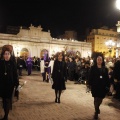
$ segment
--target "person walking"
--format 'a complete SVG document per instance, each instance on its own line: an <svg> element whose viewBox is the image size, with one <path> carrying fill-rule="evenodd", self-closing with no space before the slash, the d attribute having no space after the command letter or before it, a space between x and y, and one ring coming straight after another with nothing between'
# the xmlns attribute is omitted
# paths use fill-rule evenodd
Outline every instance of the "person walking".
<svg viewBox="0 0 120 120"><path fill-rule="evenodd" d="M15 87L18 87L19 83L17 71L17 66L15 62L15 60L13 60L12 52L10 48L8 47L4 47L4 49L2 49L1 57L0 62L0 97L2 98L3 104L4 113L5 113L4 117L1 119L0 120L8 120L8 118L9 110L12 109L12 101L13 91Z"/></svg>
<svg viewBox="0 0 120 120"><path fill-rule="evenodd" d="M28 75L31 75L33 63L32 65L32 58L30 57L29 56L26 62L27 69L28 73Z"/></svg>
<svg viewBox="0 0 120 120"><path fill-rule="evenodd" d="M98 114L100 114L100 110L99 108L102 102L109 90L110 83L109 82L108 70L104 65L104 61L102 56L98 56L94 64L90 69L88 81L89 86L91 86L91 89L92 97L94 97L94 104L95 112L94 119L98 119Z"/></svg>
<svg viewBox="0 0 120 120"><path fill-rule="evenodd" d="M65 83L67 80L67 71L66 64L63 59L63 55L61 52L57 54L57 58L54 63L52 75L53 81L52 89L56 90L55 91L55 101L56 103L60 103L60 99L62 91L62 90L66 90L66 86Z"/></svg>

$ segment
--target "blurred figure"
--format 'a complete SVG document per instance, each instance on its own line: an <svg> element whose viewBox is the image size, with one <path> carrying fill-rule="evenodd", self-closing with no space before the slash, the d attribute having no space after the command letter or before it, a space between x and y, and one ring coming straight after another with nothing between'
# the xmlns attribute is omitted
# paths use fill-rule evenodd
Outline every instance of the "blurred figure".
<svg viewBox="0 0 120 120"><path fill-rule="evenodd" d="M28 73L28 75L31 75L32 69L32 64L33 66L31 57L28 57L27 61L26 62L27 69Z"/></svg>
<svg viewBox="0 0 120 120"><path fill-rule="evenodd" d="M94 97L94 104L95 112L94 119L98 119L98 114L100 114L100 110L99 108L102 102L109 90L109 83L110 85L109 81L108 70L103 63L104 61L104 59L100 56L99 55L96 59L96 63L90 68L89 78L88 83L91 87L92 97Z"/></svg>
<svg viewBox="0 0 120 120"><path fill-rule="evenodd" d="M52 87L55 91L55 98L56 96L55 101L56 103L60 103L60 99L62 90L65 90L66 88L65 81L67 81L66 65L67 64L63 61L63 57L62 53L58 53L57 56L57 58L54 63L52 75L53 81L53 83Z"/></svg>
<svg viewBox="0 0 120 120"><path fill-rule="evenodd" d="M41 62L40 58L37 58L37 70L40 71L40 62Z"/></svg>
<svg viewBox="0 0 120 120"><path fill-rule="evenodd" d="M22 57L20 56L21 57L17 59L17 64L19 72L18 71L20 77L21 75L22 77L22 70L24 65L24 61Z"/></svg>
<svg viewBox="0 0 120 120"><path fill-rule="evenodd" d="M50 67L50 74L52 74L53 70L54 62L54 58L51 58L50 62L48 67Z"/></svg>
<svg viewBox="0 0 120 120"><path fill-rule="evenodd" d="M40 71L42 75L43 79L43 83L45 80L45 74L44 76L45 72L44 74L44 68L45 64L44 66L44 61L45 60L41 59L40 67Z"/></svg>
<svg viewBox="0 0 120 120"><path fill-rule="evenodd" d="M67 79L68 77L68 70L69 60L68 56L65 56L64 60L66 64L67 70Z"/></svg>
<svg viewBox="0 0 120 120"><path fill-rule="evenodd" d="M115 87L116 93L114 97L117 99L120 99L120 58L118 58L118 59L114 66L113 73L114 80L115 84Z"/></svg>
<svg viewBox="0 0 120 120"><path fill-rule="evenodd" d="M76 58L75 60L76 64L75 75L75 81L77 81L79 77L80 70L81 66L81 63L79 58Z"/></svg>
<svg viewBox="0 0 120 120"><path fill-rule="evenodd" d="M113 67L109 67L109 72L108 72L110 84L110 90L108 94L109 96L113 96L112 95L114 91L114 84L113 71Z"/></svg>
<svg viewBox="0 0 120 120"><path fill-rule="evenodd" d="M42 58L41 61L41 66L40 64L41 68L41 72L43 77L43 83L44 81L49 82L49 77L51 69L49 65L50 61L50 59L48 53L45 53L42 61Z"/></svg>
<svg viewBox="0 0 120 120"><path fill-rule="evenodd" d="M68 79L71 81L75 80L75 74L76 64L73 57L70 57L69 60L70 61L68 65Z"/></svg>

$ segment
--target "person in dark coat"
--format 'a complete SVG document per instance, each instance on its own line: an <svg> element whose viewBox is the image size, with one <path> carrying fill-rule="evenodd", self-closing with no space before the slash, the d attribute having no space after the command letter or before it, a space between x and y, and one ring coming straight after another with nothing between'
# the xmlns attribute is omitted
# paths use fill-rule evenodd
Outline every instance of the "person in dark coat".
<svg viewBox="0 0 120 120"><path fill-rule="evenodd" d="M5 112L4 118L0 119L3 120L8 120L8 118L9 110L12 109L12 100L13 92L14 88L18 86L19 84L18 76L17 71L17 66L15 60L14 62L12 55L11 57L12 51L8 48L4 48L2 51L1 55L0 64L0 97L2 98L3 102L4 114Z"/></svg>
<svg viewBox="0 0 120 120"><path fill-rule="evenodd" d="M70 61L68 65L68 79L71 81L75 80L75 76L76 64L73 57L70 57L69 59Z"/></svg>
<svg viewBox="0 0 120 120"><path fill-rule="evenodd" d="M40 62L41 62L40 58L37 58L37 70L40 71Z"/></svg>
<svg viewBox="0 0 120 120"><path fill-rule="evenodd" d="M22 70L24 65L24 61L22 57L20 56L21 57L17 59L17 64L19 72L19 76L22 76Z"/></svg>
<svg viewBox="0 0 120 120"><path fill-rule="evenodd" d="M96 62L97 63L93 65L90 69L88 81L88 83L91 87L92 98L93 97L94 97L94 101L95 113L94 118L97 119L98 119L98 114L100 114L100 110L99 108L102 102L109 90L110 83L109 82L108 69L104 66L103 65L103 61L104 61L102 57L100 56L98 56Z"/></svg>
<svg viewBox="0 0 120 120"><path fill-rule="evenodd" d="M115 93L114 98L119 99L120 99L120 58L118 58L118 59L114 66L113 73L113 74L115 85L116 95Z"/></svg>
<svg viewBox="0 0 120 120"><path fill-rule="evenodd" d="M66 90L66 87L65 83L67 80L67 69L66 64L63 60L63 56L62 53L58 53L57 56L57 58L54 63L52 75L53 80L53 84L52 87L55 91L55 97L56 95L55 101L56 103L60 103L60 99L62 90Z"/></svg>

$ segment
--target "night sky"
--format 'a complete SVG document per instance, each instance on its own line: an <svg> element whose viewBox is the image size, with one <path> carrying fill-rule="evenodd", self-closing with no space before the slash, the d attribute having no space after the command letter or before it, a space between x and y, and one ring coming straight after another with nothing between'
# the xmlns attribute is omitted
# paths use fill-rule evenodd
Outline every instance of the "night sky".
<svg viewBox="0 0 120 120"><path fill-rule="evenodd" d="M116 9L115 2L115 0L5 0L0 0L0 32L5 32L6 26L24 26L28 27L31 23L35 26L41 25L44 31L50 30L51 32L52 37L56 37L61 34L63 34L65 30L73 30L77 31L78 35L85 35L85 32L87 28L97 28L103 26L115 27L115 25L120 18L120 11Z"/></svg>

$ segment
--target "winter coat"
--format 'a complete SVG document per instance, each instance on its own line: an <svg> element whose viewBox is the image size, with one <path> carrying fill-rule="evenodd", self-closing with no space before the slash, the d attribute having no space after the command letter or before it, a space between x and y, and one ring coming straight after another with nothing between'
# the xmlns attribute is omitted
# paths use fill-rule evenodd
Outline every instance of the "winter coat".
<svg viewBox="0 0 120 120"><path fill-rule="evenodd" d="M67 71L66 67L66 63L62 61L61 62L57 60L55 60L53 68L52 76L53 80L53 83L52 88L56 90L65 90L66 89L65 82L67 79L67 73L66 69Z"/></svg>
<svg viewBox="0 0 120 120"><path fill-rule="evenodd" d="M110 83L108 73L108 69L105 67L99 68L95 65L91 67L90 70L89 74L88 83L91 87L92 96L95 97L104 98L109 90Z"/></svg>
<svg viewBox="0 0 120 120"><path fill-rule="evenodd" d="M113 71L113 77L119 81L120 83L120 60L119 60L115 63Z"/></svg>
<svg viewBox="0 0 120 120"><path fill-rule="evenodd" d="M16 63L10 60L11 61L0 60L0 97L7 98L11 98L13 93L14 88L16 85L16 88L19 84L18 76L17 71L17 67Z"/></svg>

